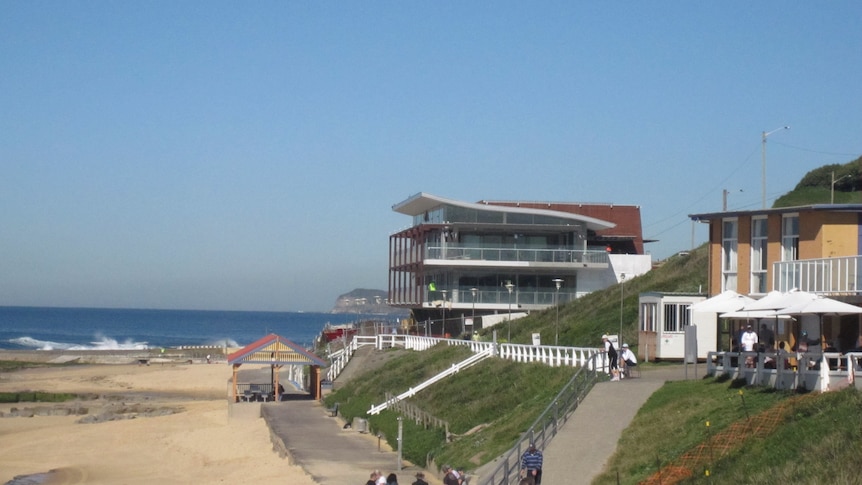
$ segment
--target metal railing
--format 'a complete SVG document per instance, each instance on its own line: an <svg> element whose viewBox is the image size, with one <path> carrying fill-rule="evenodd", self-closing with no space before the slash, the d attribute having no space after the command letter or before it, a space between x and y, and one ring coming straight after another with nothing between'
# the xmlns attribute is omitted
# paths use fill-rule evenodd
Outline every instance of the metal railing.
<svg viewBox="0 0 862 485"><path fill-rule="evenodd" d="M513 447L499 459L499 464L485 477L479 477L479 485L509 485L515 483L519 480L520 460L530 443L535 443L538 449L544 449L549 441L557 434L592 388L598 377L598 363L596 359L601 354L593 353L589 360L589 365L582 366L549 405L527 430Z"/></svg>
<svg viewBox="0 0 862 485"><path fill-rule="evenodd" d="M851 256L847 257L826 258L775 262L773 266L773 289L778 291L785 292L795 289L826 295L859 295L862 291L862 256Z"/></svg>
<svg viewBox="0 0 862 485"><path fill-rule="evenodd" d="M392 254L392 260L397 261L401 264L417 263L423 260L429 259L455 261L460 260L493 261L506 262L580 263L593 264L610 264L606 249L580 249L539 246L527 247L520 247L493 245L483 245L456 243L441 244L425 246L423 255L411 250L398 250Z"/></svg>

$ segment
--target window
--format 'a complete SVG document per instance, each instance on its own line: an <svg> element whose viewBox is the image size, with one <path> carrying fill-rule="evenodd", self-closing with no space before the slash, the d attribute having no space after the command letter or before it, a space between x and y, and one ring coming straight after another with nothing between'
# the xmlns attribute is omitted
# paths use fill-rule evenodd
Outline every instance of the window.
<svg viewBox="0 0 862 485"><path fill-rule="evenodd" d="M767 219L762 217L752 219L751 238L751 293L756 293L765 294L767 290Z"/></svg>
<svg viewBox="0 0 862 485"><path fill-rule="evenodd" d="M799 216L795 215L785 215L782 219L782 261L794 261L798 259L799 239Z"/></svg>
<svg viewBox="0 0 862 485"><path fill-rule="evenodd" d="M723 220L722 245L722 291L737 289L737 269L738 257L737 253L738 241L738 221L735 219Z"/></svg>
<svg viewBox="0 0 862 485"><path fill-rule="evenodd" d="M690 319L689 304L669 303L664 304L664 326L663 328L665 332L684 332L684 327L690 324Z"/></svg>
<svg viewBox="0 0 862 485"><path fill-rule="evenodd" d="M799 218L798 214L787 214L782 217L781 248L781 255L782 261L794 261L798 260L799 254ZM782 265L784 273L781 276L781 281L782 289L800 288L801 277L800 273L794 270L793 265Z"/></svg>
<svg viewBox="0 0 862 485"><path fill-rule="evenodd" d="M657 303L643 303L641 306L641 330L647 332L656 332L656 321Z"/></svg>

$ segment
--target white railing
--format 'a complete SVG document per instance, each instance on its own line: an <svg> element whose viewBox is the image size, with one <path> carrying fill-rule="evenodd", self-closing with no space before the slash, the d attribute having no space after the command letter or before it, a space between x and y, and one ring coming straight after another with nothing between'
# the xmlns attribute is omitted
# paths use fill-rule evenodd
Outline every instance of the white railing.
<svg viewBox="0 0 862 485"><path fill-rule="evenodd" d="M798 354L794 352L707 352L707 375L726 375L733 379L744 379L747 385L762 385L784 390L806 389L810 391L835 389L851 385L862 390L859 380L862 375L862 352L834 353L808 353Z"/></svg>
<svg viewBox="0 0 862 485"><path fill-rule="evenodd" d="M524 363L537 362L552 366L582 367L589 364L592 355L602 351L597 348L565 347L561 346L541 346L431 337L400 334L380 334L376 336L355 336L346 347L330 355L331 364L327 372L327 379L331 382L343 371L356 350L361 346L372 345L379 350L396 347L420 351L427 350L439 344L466 346L475 354L489 353L500 358ZM602 358L597 361L602 369L607 371L607 361Z"/></svg>
<svg viewBox="0 0 862 485"><path fill-rule="evenodd" d="M773 266L773 289L784 292L795 288L804 291L826 295L856 295L862 293L862 256L851 256L847 257L825 258L776 262Z"/></svg>
<svg viewBox="0 0 862 485"><path fill-rule="evenodd" d="M436 383L493 355L492 347L483 352L475 354L461 362L453 364L451 367L443 371L414 387L412 387L406 391L378 405L373 405L368 412L369 416L378 414L393 404L413 396L418 392Z"/></svg>

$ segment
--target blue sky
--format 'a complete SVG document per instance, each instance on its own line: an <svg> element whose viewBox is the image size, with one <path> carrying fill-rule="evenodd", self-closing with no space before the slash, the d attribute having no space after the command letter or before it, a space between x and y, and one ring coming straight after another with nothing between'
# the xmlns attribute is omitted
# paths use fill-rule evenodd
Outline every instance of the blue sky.
<svg viewBox="0 0 862 485"><path fill-rule="evenodd" d="M789 124L792 129L771 134L766 145L768 202L791 190L806 172L825 164L849 162L862 154L862 2L728 1L722 2L294 2L147 2L5 1L0 12L0 305L29 305L260 310L329 310L338 295L356 288L387 288L388 235L410 225L410 218L392 212L391 206L420 191L464 201L491 199L617 203L640 205L645 237L661 240L646 247L657 260L706 241L705 227L693 227L687 214L721 210L723 189L729 190L728 209L755 209L761 206L761 133Z"/></svg>

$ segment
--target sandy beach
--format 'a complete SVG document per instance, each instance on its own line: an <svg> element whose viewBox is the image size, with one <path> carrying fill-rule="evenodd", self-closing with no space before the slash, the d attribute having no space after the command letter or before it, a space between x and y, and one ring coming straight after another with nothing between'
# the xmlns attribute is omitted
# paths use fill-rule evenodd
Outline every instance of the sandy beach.
<svg viewBox="0 0 862 485"><path fill-rule="evenodd" d="M53 415L62 404L44 403L0 404L0 481L5 484L16 477L54 471L44 483L59 484L248 483L290 483L296 485L315 485L314 481L298 466L293 466L273 450L268 429L263 419L229 419L226 398L231 369L224 363L195 363L87 365L30 369L0 374L0 392L36 391L93 394L93 399L65 405L75 407L73 415ZM33 417L8 417L13 408L39 408ZM82 418L101 415L108 410L110 416L135 418L110 420L96 419L90 423L79 423Z"/></svg>

